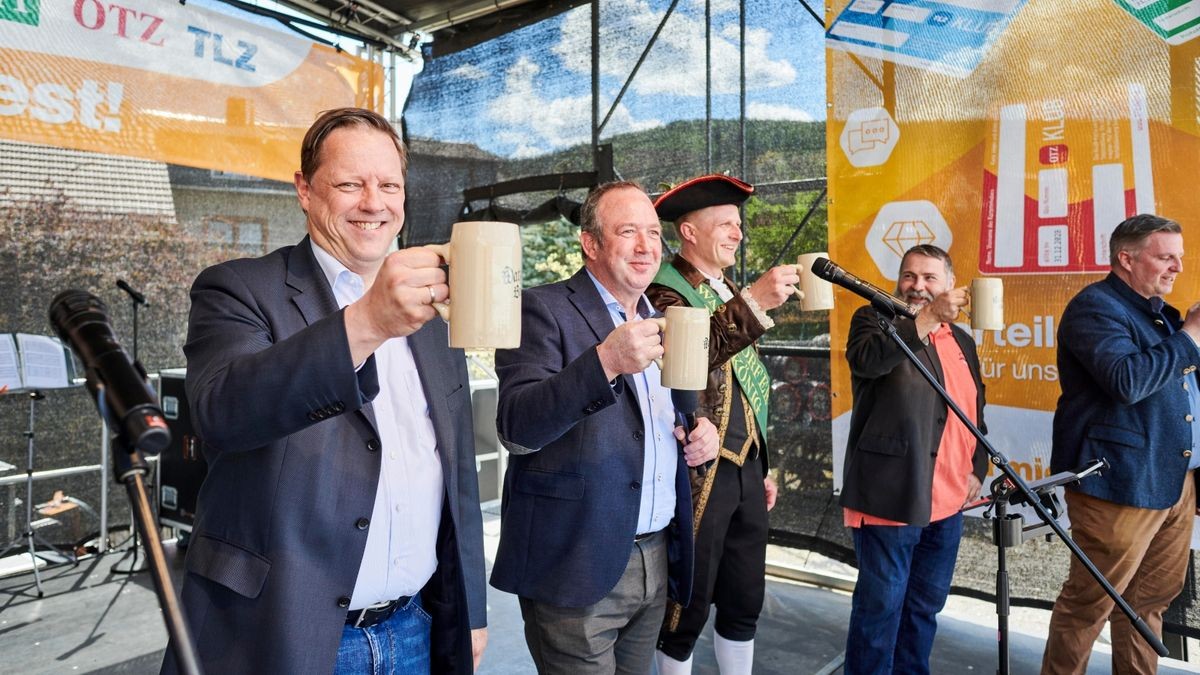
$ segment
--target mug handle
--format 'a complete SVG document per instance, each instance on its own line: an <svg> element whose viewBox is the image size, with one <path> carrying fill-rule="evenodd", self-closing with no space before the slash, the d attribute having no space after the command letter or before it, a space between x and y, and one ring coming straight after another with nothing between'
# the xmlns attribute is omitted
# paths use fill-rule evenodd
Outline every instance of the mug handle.
<svg viewBox="0 0 1200 675"><path fill-rule="evenodd" d="M429 249L439 256L445 261L447 265L451 264L451 246L447 243L441 244L428 244L423 247ZM444 302L433 302L431 304L445 322L449 323L451 312L449 305Z"/></svg>
<svg viewBox="0 0 1200 675"><path fill-rule="evenodd" d="M665 333L667 329L667 320L663 317L652 317L646 320L656 323L658 325L660 332ZM662 358L655 358L653 361L660 371L663 369Z"/></svg>

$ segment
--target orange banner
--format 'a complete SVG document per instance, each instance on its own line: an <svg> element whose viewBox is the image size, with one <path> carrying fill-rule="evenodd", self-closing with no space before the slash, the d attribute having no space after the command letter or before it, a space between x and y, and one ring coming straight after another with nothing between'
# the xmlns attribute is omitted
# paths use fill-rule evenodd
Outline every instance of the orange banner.
<svg viewBox="0 0 1200 675"><path fill-rule="evenodd" d="M1058 319L1070 297L1108 271L1108 235L1126 216L1151 211L1182 223L1187 244L1200 247L1200 207L1191 184L1200 159L1199 107L1200 41L1175 34L1171 43L1114 0L1051 1L977 0L884 3L835 1L832 12L845 27L836 31L837 47L827 50L829 218L830 255L835 262L883 288L894 289L902 251L918 243L935 243L951 252L959 286L978 276L1003 278L1006 327L1000 331L975 331L987 387L989 439L1029 478L1042 478L1049 470L1052 414L1059 394L1056 349ZM863 301L839 289L831 319L835 453L838 487L852 400L844 350L850 318ZM922 62L900 53L930 36L934 28L971 26L959 14L995 10L986 38L971 43L971 59L949 49L955 68L930 66L939 53L925 51ZM1187 267L1167 301L1186 310L1200 294L1200 277ZM892 11L896 4L938 6L932 14L898 13L873 25L859 14Z"/></svg>
<svg viewBox="0 0 1200 675"><path fill-rule="evenodd" d="M118 5L92 0L0 0L0 137L27 142L122 155L291 181L304 132L322 109L354 105L382 110L383 72L379 65L323 46L204 9L150 0L128 0Z"/></svg>

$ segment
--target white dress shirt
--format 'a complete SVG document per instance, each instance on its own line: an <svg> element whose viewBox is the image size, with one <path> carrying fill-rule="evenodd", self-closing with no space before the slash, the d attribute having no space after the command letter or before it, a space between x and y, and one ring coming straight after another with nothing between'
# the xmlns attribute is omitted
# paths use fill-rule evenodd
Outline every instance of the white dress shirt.
<svg viewBox="0 0 1200 675"><path fill-rule="evenodd" d="M373 604L415 594L428 582L437 566L436 542L444 496L443 477L427 401L407 338L391 338L375 351L380 390L372 404L381 443L381 468L377 485L361 487L375 490L375 500L367 534L367 541L351 600L350 610L361 609ZM313 242L313 252L331 287L339 307L344 307L361 298L366 291L363 280ZM350 452L349 448L327 448L331 452Z"/></svg>

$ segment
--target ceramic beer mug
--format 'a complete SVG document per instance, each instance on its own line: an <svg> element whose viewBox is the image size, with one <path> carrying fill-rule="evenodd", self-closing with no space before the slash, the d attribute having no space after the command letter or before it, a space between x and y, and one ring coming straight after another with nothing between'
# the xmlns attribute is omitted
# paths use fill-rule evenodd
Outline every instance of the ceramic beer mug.
<svg viewBox="0 0 1200 675"><path fill-rule="evenodd" d="M971 328L981 330L1001 330L1005 328L1003 306L1003 284L1002 279L981 277L972 280L970 291L970 309L969 313Z"/></svg>
<svg viewBox="0 0 1200 675"><path fill-rule="evenodd" d="M449 324L449 345L455 348L517 348L521 343L521 242L518 224L502 222L460 222L453 225L450 243L427 245L449 264L449 303L434 303L434 307Z"/></svg>
<svg viewBox="0 0 1200 675"><path fill-rule="evenodd" d="M800 301L802 311L828 310L834 307L834 297L832 284L813 273L812 268L813 262L819 258L828 258L828 252L813 252L799 255L797 260L797 264L799 268L801 296Z"/></svg>
<svg viewBox="0 0 1200 675"><path fill-rule="evenodd" d="M664 388L701 391L706 388L709 368L709 311L705 308L673 306L666 309L665 316L651 319L657 323L664 334L664 354L661 360L655 360L661 371L661 382Z"/></svg>

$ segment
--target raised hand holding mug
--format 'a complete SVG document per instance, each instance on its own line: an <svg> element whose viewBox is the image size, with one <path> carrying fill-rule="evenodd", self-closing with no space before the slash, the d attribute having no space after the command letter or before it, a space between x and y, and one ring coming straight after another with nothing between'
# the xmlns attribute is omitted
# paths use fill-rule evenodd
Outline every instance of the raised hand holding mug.
<svg viewBox="0 0 1200 675"><path fill-rule="evenodd" d="M700 391L706 388L709 368L709 346L710 316L707 309L679 306L673 306L666 309L665 316L652 318L664 333L663 347L664 354L661 360L655 360L661 371L661 382L663 386L672 389Z"/></svg>
<svg viewBox="0 0 1200 675"><path fill-rule="evenodd" d="M449 345L455 348L517 348L521 343L521 244L519 227L512 222L455 222L449 243L427 245L449 264L450 304L434 302L433 306L449 324Z"/></svg>

